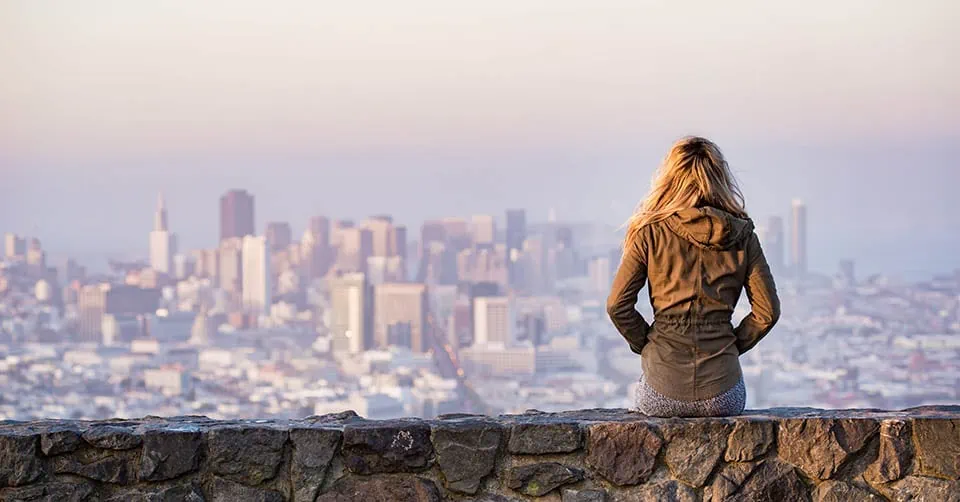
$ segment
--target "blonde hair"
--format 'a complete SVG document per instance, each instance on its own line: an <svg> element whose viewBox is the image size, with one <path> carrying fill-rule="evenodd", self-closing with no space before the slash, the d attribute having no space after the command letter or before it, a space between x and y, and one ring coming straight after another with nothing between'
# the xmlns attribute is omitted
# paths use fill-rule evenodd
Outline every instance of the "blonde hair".
<svg viewBox="0 0 960 502"><path fill-rule="evenodd" d="M625 224L627 230L623 244L631 243L639 230L649 224L664 220L677 211L691 207L712 206L741 218L747 218L744 198L735 178L717 145L705 138L690 136L675 142L653 178L650 192L637 207L634 213Z"/></svg>

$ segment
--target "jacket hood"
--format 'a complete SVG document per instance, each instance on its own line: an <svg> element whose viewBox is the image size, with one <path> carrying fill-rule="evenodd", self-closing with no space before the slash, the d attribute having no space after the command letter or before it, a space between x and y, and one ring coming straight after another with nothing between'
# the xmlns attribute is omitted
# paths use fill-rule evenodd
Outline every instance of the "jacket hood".
<svg viewBox="0 0 960 502"><path fill-rule="evenodd" d="M751 219L737 217L721 209L710 207L698 207L679 210L665 220L669 228L679 236L703 248L716 249L729 249L738 245L751 235L754 229L754 225Z"/></svg>

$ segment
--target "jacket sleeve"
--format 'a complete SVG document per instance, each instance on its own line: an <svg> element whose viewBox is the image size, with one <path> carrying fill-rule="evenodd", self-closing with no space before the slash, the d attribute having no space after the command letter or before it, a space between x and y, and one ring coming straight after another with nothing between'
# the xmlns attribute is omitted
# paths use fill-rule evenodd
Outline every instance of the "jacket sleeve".
<svg viewBox="0 0 960 502"><path fill-rule="evenodd" d="M640 355L647 340L647 333L650 326L635 308L639 292L647 281L646 243L641 235L627 244L624 250L621 262L616 273L607 302L607 312L614 325L628 343L632 352Z"/></svg>
<svg viewBox="0 0 960 502"><path fill-rule="evenodd" d="M747 249L747 256L748 264L744 286L752 311L743 319L735 330L737 340L736 345L741 355L752 348L773 328L780 316L780 303L773 277L764 255L757 235L754 233L748 242Z"/></svg>

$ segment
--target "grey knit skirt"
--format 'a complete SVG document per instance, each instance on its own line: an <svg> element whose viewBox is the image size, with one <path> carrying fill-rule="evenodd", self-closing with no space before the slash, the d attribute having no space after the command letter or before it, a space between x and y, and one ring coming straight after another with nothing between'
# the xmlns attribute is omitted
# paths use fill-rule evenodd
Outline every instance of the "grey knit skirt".
<svg viewBox="0 0 960 502"><path fill-rule="evenodd" d="M641 374L635 395L635 406L636 410L648 416L665 417L706 417L739 415L743 412L746 402L746 391L743 377L730 389L716 396L706 399L694 401L683 401L670 398L659 393L649 386Z"/></svg>

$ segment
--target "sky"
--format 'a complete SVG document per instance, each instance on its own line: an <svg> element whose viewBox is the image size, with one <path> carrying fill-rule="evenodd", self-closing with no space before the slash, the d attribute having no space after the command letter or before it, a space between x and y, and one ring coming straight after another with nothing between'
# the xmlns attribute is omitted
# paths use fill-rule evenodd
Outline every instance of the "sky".
<svg viewBox="0 0 960 502"><path fill-rule="evenodd" d="M717 140L740 179L751 215L761 223L773 215L788 216L793 197L809 204L810 266L831 272L840 258L854 258L864 272L931 273L959 268L960 104L960 6L951 1L815 0L801 2L729 1L498 0L453 2L448 0L359 1L3 0L0 11L0 230L38 236L52 255L145 254L158 191L165 193L172 227L184 247L209 247L217 240L217 199L228 188L246 188L256 195L258 228L273 220L287 220L300 232L312 214L358 219L368 214L391 213L416 229L424 218L527 208L532 220L543 219L552 206L560 219L621 223L648 190L651 174L674 138L697 133Z"/></svg>

